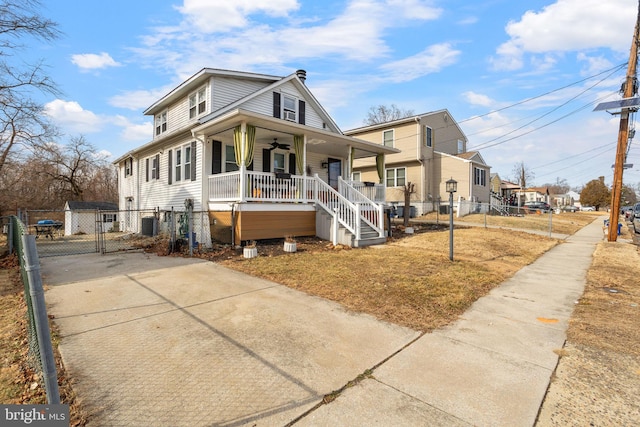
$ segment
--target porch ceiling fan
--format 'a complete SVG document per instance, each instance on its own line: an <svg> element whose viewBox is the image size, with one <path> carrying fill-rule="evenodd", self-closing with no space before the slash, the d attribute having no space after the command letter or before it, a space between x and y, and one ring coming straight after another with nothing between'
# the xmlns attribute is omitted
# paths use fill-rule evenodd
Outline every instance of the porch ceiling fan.
<svg viewBox="0 0 640 427"><path fill-rule="evenodd" d="M278 148L281 149L285 150L289 150L290 148L290 144L285 144L279 143L277 142L277 138L274 138L274 141L270 144L271 146L270 151Z"/></svg>

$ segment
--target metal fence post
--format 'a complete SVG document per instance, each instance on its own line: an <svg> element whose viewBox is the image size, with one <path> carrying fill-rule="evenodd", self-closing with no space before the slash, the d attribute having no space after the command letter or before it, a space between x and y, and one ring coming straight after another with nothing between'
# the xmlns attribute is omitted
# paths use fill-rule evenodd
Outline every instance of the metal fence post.
<svg viewBox="0 0 640 427"><path fill-rule="evenodd" d="M22 242L24 250L25 266L25 270L27 273L31 298L40 353L40 358L48 404L60 404L60 399L57 378L57 374L50 333L48 318L45 305L44 294L40 272L40 266L36 250L35 236L30 235L22 235Z"/></svg>

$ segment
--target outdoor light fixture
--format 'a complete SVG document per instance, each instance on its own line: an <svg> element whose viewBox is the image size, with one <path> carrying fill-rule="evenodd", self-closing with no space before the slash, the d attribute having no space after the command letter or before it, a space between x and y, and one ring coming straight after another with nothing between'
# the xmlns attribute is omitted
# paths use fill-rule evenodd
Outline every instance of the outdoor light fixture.
<svg viewBox="0 0 640 427"><path fill-rule="evenodd" d="M450 261L453 261L453 193L457 191L457 182L452 177L450 180L446 181L445 185L446 190L449 194L449 257Z"/></svg>
<svg viewBox="0 0 640 427"><path fill-rule="evenodd" d="M326 161L322 161L321 165L323 169L327 169L328 167L328 162Z"/></svg>

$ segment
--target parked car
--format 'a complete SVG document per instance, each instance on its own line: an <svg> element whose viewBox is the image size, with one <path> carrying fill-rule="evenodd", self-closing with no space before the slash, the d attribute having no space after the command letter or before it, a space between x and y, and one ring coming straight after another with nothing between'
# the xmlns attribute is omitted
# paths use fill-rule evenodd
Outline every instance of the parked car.
<svg viewBox="0 0 640 427"><path fill-rule="evenodd" d="M578 207L571 205L567 205L569 206L564 206L560 209L563 211L568 212L576 212L578 211Z"/></svg>
<svg viewBox="0 0 640 427"><path fill-rule="evenodd" d="M596 210L595 207L591 206L584 206L579 209L582 211L594 211Z"/></svg>
<svg viewBox="0 0 640 427"><path fill-rule="evenodd" d="M620 215L623 216L627 221L631 221L633 220L633 216L634 206L624 206L621 208Z"/></svg>
<svg viewBox="0 0 640 427"><path fill-rule="evenodd" d="M631 218L633 228L635 233L640 233L640 203L636 203L633 208L633 212Z"/></svg>
<svg viewBox="0 0 640 427"><path fill-rule="evenodd" d="M548 203L540 201L529 201L524 203L524 208L528 210L526 211L535 212L548 212L552 209Z"/></svg>

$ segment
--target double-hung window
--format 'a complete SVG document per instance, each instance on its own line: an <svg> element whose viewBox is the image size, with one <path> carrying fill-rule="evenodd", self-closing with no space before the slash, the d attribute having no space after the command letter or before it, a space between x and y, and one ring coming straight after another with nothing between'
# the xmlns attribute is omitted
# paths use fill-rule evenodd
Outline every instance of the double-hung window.
<svg viewBox="0 0 640 427"><path fill-rule="evenodd" d="M225 172L230 172L239 170L239 168L236 162L235 155L235 151L234 146L230 145L226 145L225 148Z"/></svg>
<svg viewBox="0 0 640 427"><path fill-rule="evenodd" d="M386 170L386 187L398 187L406 185L406 168L402 167L403 168L390 168Z"/></svg>
<svg viewBox="0 0 640 427"><path fill-rule="evenodd" d="M155 156L151 158L151 179L159 179L159 160L158 156Z"/></svg>
<svg viewBox="0 0 640 427"><path fill-rule="evenodd" d="M283 107L282 116L283 119L296 122L297 120L297 99L294 97L284 94L283 96L282 109Z"/></svg>
<svg viewBox="0 0 640 427"><path fill-rule="evenodd" d="M167 111L163 111L165 112L160 113L155 116L155 134L156 136L161 134L162 133L166 132L167 128Z"/></svg>
<svg viewBox="0 0 640 427"><path fill-rule="evenodd" d="M432 128L428 126L424 126L424 135L423 133L424 140L423 145L427 147L432 147L433 142L432 141Z"/></svg>
<svg viewBox="0 0 640 427"><path fill-rule="evenodd" d="M273 158L274 163L273 165L274 173L283 173L286 171L285 166L285 154L283 153L279 153L275 152Z"/></svg>
<svg viewBox="0 0 640 427"><path fill-rule="evenodd" d="M182 177L182 149L179 148L175 150L175 180L176 182L181 181Z"/></svg>
<svg viewBox="0 0 640 427"><path fill-rule="evenodd" d="M392 130L387 130L383 132L383 144L384 146L393 147L394 145L394 131Z"/></svg>
<svg viewBox="0 0 640 427"><path fill-rule="evenodd" d="M197 117L201 115L206 112L206 87L204 87L189 96L189 118L192 119Z"/></svg>
<svg viewBox="0 0 640 427"><path fill-rule="evenodd" d="M486 186L486 170L480 168L474 167L474 184L480 186Z"/></svg>
<svg viewBox="0 0 640 427"><path fill-rule="evenodd" d="M191 176L191 146L189 145L184 147L183 146L184 156L184 160L183 158L184 166L184 178L185 180L189 180Z"/></svg>

